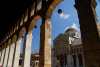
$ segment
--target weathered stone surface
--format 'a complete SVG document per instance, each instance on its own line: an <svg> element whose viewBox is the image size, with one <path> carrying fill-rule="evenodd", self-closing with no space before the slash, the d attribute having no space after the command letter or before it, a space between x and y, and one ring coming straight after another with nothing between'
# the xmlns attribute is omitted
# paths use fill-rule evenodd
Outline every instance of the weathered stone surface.
<svg viewBox="0 0 100 67"><path fill-rule="evenodd" d="M5 57L4 60L3 67L6 67L8 58L9 52L9 45L6 49Z"/></svg>
<svg viewBox="0 0 100 67"><path fill-rule="evenodd" d="M15 47L13 43L10 47L10 51L9 56L7 67L12 67L13 56L14 52L14 47Z"/></svg>
<svg viewBox="0 0 100 67"><path fill-rule="evenodd" d="M1 61L0 65L2 66L3 61L5 53L5 49L3 49L2 52Z"/></svg>
<svg viewBox="0 0 100 67"><path fill-rule="evenodd" d="M100 58L99 55L100 57L99 51L100 53L100 45L99 47L100 42L98 41L100 41L99 34L100 36L99 32L99 28L98 21L96 13L95 8L97 4L95 0L84 0L86 1L81 0L83 1L75 0L76 4L75 5L76 10L77 8L79 20L81 32L82 40L83 51L85 62L85 67L100 67L100 65L98 65L98 59L100 59Z"/></svg>
<svg viewBox="0 0 100 67"><path fill-rule="evenodd" d="M31 55L31 45L33 36L29 35L26 35L25 38L24 42L25 40L23 50L23 55L22 66L20 67L30 67L30 63Z"/></svg>
<svg viewBox="0 0 100 67"><path fill-rule="evenodd" d="M20 53L21 43L23 42L17 41L16 40L15 47L14 57L12 65L14 67L19 67L19 61Z"/></svg>
<svg viewBox="0 0 100 67"><path fill-rule="evenodd" d="M47 22L46 20L46 23L45 23L42 25L41 26L40 41L40 54L39 63L39 67L51 67L51 36L50 38L51 34L51 28L50 21Z"/></svg>

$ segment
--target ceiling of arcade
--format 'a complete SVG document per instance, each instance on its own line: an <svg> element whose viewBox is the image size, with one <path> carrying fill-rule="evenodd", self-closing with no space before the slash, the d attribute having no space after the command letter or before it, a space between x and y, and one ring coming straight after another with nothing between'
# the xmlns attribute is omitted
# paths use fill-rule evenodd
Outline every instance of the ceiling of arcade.
<svg viewBox="0 0 100 67"><path fill-rule="evenodd" d="M46 0L46 5L42 2L41 4L41 0L37 0L23 1L19 1L21 0L14 1L10 0L9 2L8 0L5 2L6 1L0 2L1 4L0 3L1 7L0 5L1 9L0 11L1 15L0 16L2 17L1 20L0 28L2 33L0 33L0 39L1 45L6 41L10 39L8 38L13 38L13 35L19 35L16 37L19 37L20 32L23 27L27 28L26 30L27 32L25 33L29 34L32 27L33 26L29 24L33 24L36 23L32 21L35 20L37 21L40 17L41 16L43 20L44 17L44 20L48 20L49 19L50 21L50 18L54 9L57 5L58 4L63 0L51 0L53 1L49 0ZM42 25L44 23L43 21ZM42 4L42 9L41 7ZM38 16L39 14L39 18Z"/></svg>
<svg viewBox="0 0 100 67"><path fill-rule="evenodd" d="M21 17L24 11L25 14L26 9L30 7L34 2L35 1L37 0L4 0L0 2L0 32L1 30L0 37L0 42L1 40L6 34L10 29L11 27L12 29L13 24L14 26L17 20L18 22L19 17ZM27 4L27 5L26 6L26 4Z"/></svg>

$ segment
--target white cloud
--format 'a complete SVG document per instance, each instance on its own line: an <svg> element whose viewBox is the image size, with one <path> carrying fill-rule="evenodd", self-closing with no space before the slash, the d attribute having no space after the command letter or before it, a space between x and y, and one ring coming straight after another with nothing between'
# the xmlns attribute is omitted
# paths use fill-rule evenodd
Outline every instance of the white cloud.
<svg viewBox="0 0 100 67"><path fill-rule="evenodd" d="M64 19L68 19L70 16L71 15L61 13L60 16L60 17Z"/></svg>
<svg viewBox="0 0 100 67"><path fill-rule="evenodd" d="M72 26L71 24L71 27L74 28L79 32L80 32L80 28L79 30L77 26L74 22ZM65 31L69 28L70 28L70 26L66 28Z"/></svg>
<svg viewBox="0 0 100 67"><path fill-rule="evenodd" d="M73 25L71 27L76 29L76 30L80 31L80 29L78 29L76 24L74 22Z"/></svg>

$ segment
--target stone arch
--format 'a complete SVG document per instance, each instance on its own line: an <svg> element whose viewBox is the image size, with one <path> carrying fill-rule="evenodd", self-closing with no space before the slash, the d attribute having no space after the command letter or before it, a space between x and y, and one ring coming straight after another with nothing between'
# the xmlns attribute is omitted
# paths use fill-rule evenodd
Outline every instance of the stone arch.
<svg viewBox="0 0 100 67"><path fill-rule="evenodd" d="M82 58L82 54L79 53L78 55L79 61L79 66L83 66Z"/></svg>
<svg viewBox="0 0 100 67"><path fill-rule="evenodd" d="M29 23L28 32L27 34L29 35L30 33L32 36L32 31L35 24L39 18L40 18L42 17L38 15L36 16L32 19L30 25Z"/></svg>
<svg viewBox="0 0 100 67"><path fill-rule="evenodd" d="M15 40L17 37L17 35L15 34L12 39L12 43L16 41Z"/></svg>
<svg viewBox="0 0 100 67"><path fill-rule="evenodd" d="M6 47L7 43L8 42L5 42L3 48Z"/></svg>
<svg viewBox="0 0 100 67"><path fill-rule="evenodd" d="M53 11L58 4L64 0L54 0L49 7L46 14L46 19L51 18L52 14Z"/></svg>
<svg viewBox="0 0 100 67"><path fill-rule="evenodd" d="M23 34L26 29L24 26L20 31L18 37L17 41L18 40L21 40Z"/></svg>
<svg viewBox="0 0 100 67"><path fill-rule="evenodd" d="M74 54L73 57L74 66L76 66L76 56Z"/></svg>
<svg viewBox="0 0 100 67"><path fill-rule="evenodd" d="M8 41L8 46L11 42L11 37Z"/></svg>

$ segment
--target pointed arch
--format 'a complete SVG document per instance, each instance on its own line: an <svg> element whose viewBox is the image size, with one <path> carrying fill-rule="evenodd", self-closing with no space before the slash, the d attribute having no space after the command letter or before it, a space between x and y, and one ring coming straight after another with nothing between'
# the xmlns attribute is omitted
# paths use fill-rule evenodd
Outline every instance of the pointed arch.
<svg viewBox="0 0 100 67"><path fill-rule="evenodd" d="M27 34L29 34L27 35L32 34L32 31L35 24L39 18L42 18L40 17L42 16L38 15L36 16L32 19L30 25L29 23L28 32Z"/></svg>
<svg viewBox="0 0 100 67"><path fill-rule="evenodd" d="M8 41L8 44L12 43L11 42L11 37Z"/></svg>
<svg viewBox="0 0 100 67"><path fill-rule="evenodd" d="M21 40L23 34L26 29L24 26L20 31L18 36L18 40Z"/></svg>
<svg viewBox="0 0 100 67"><path fill-rule="evenodd" d="M53 10L54 10L57 5L63 1L64 0L54 0L49 7L46 14L46 19L51 18Z"/></svg>
<svg viewBox="0 0 100 67"><path fill-rule="evenodd" d="M12 39L12 43L16 41L15 40L17 37L17 35L15 34Z"/></svg>

